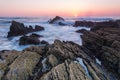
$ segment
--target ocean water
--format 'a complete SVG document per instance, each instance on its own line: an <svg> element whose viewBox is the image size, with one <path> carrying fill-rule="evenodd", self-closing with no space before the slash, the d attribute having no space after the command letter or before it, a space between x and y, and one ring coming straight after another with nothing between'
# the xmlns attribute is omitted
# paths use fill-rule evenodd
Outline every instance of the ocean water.
<svg viewBox="0 0 120 80"><path fill-rule="evenodd" d="M20 46L19 45L19 38L22 36L13 37L15 38L9 39L7 37L7 33L9 30L11 23L12 19L13 20L24 23L26 26L31 25L34 27L35 25L39 25L44 27L45 29L44 31L32 32L35 33L45 36L41 38L38 39L43 40L44 40L50 43L50 44L54 43L54 40L57 39L61 40L62 41L72 41L80 45L82 45L82 41L80 37L80 35L82 35L81 33L77 33L74 31L81 29L91 30L89 29L91 28L81 27L74 27L73 28L72 23L73 25L76 20L82 20L97 21L102 21L109 20L109 18L65 18L66 22L70 24L71 25L65 26L60 26L56 24L49 24L48 21L50 18L46 17L33 18L19 17L0 17L0 50L19 50L19 51L23 50L23 49L28 47L32 45ZM29 35L33 33L28 33L30 34L26 34ZM38 46L42 46L41 44Z"/></svg>

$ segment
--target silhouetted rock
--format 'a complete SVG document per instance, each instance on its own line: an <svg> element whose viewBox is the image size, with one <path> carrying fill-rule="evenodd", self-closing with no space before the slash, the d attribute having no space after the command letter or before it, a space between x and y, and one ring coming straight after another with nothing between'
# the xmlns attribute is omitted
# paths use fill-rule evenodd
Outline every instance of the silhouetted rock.
<svg viewBox="0 0 120 80"><path fill-rule="evenodd" d="M80 33L84 33L88 30L84 29L79 29L81 30L78 30L75 32Z"/></svg>
<svg viewBox="0 0 120 80"><path fill-rule="evenodd" d="M58 21L63 21L65 20L61 17L57 16L51 20L49 20L49 23L53 24L57 22L58 23L60 22Z"/></svg>
<svg viewBox="0 0 120 80"><path fill-rule="evenodd" d="M49 43L47 41L43 40L39 43L48 45Z"/></svg>
<svg viewBox="0 0 120 80"><path fill-rule="evenodd" d="M56 16L56 17L51 20L51 18L48 22L51 24L57 24L63 26L68 25L62 17Z"/></svg>
<svg viewBox="0 0 120 80"><path fill-rule="evenodd" d="M19 44L20 45L25 45L32 44L36 44L34 45L40 44L40 41L38 37L32 36L22 36L19 41L20 41Z"/></svg>
<svg viewBox="0 0 120 80"><path fill-rule="evenodd" d="M17 21L12 21L12 23L10 27L10 31L8 33L7 37L11 37L23 35L28 33L31 32L39 31L44 30L44 28L40 26L36 25L34 30L32 27L33 26L25 27L23 23L15 22Z"/></svg>
<svg viewBox="0 0 120 80"><path fill-rule="evenodd" d="M72 26L77 27L79 26L84 27L93 27L95 23L90 21L75 21L75 24Z"/></svg>
<svg viewBox="0 0 120 80"><path fill-rule="evenodd" d="M20 38L19 41L19 45L24 45L33 44L37 45L38 44L43 44L48 45L49 43L48 42L44 40L40 41L39 38L39 37L43 37L44 36L40 35L34 33L29 36L25 36L25 35Z"/></svg>
<svg viewBox="0 0 120 80"><path fill-rule="evenodd" d="M27 30L23 23L15 22L17 21L12 21L12 25L10 27L10 31L8 32L8 36L6 37L16 36L24 34L27 34L27 31L25 30Z"/></svg>
<svg viewBox="0 0 120 80"><path fill-rule="evenodd" d="M29 36L34 37L42 37L44 36L37 34L33 33Z"/></svg>
<svg viewBox="0 0 120 80"><path fill-rule="evenodd" d="M115 20L110 20L108 21L99 22L85 21L75 21L75 24L72 26L77 27L79 26L84 27L91 27L92 29L90 30L96 30L102 28L111 28L109 27L113 28L117 28L120 27L120 21L118 20L113 21Z"/></svg>
<svg viewBox="0 0 120 80"><path fill-rule="evenodd" d="M35 31L39 31L44 30L44 28L38 25L35 25Z"/></svg>
<svg viewBox="0 0 120 80"><path fill-rule="evenodd" d="M106 21L104 22L96 22L96 23L92 29L91 28L92 31L97 30L99 30L101 28L119 28L119 26L118 22L114 21Z"/></svg>

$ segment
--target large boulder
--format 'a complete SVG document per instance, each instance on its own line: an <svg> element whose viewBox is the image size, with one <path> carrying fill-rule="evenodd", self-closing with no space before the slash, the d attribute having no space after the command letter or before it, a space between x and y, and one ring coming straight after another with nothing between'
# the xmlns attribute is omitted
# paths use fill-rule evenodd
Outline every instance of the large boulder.
<svg viewBox="0 0 120 80"><path fill-rule="evenodd" d="M36 25L34 30L32 27L33 26L25 27L23 23L17 22L16 21L12 21L12 23L10 27L10 31L8 33L7 37L11 37L23 35L28 33L31 32L39 31L44 30L44 28L40 26Z"/></svg>
<svg viewBox="0 0 120 80"><path fill-rule="evenodd" d="M27 30L23 23L15 22L17 21L12 21L12 25L10 27L10 31L8 32L8 36L6 37L16 36L24 34L27 34L27 31L25 30Z"/></svg>
<svg viewBox="0 0 120 80"><path fill-rule="evenodd" d="M25 35L21 37L20 40L19 45L24 45L33 44L37 44L35 45L40 44L40 41L38 37L30 36L25 36Z"/></svg>
<svg viewBox="0 0 120 80"><path fill-rule="evenodd" d="M49 20L49 22L50 24L59 23L59 21L63 21L65 20L61 17L57 16L51 20Z"/></svg>
<svg viewBox="0 0 120 80"><path fill-rule="evenodd" d="M44 40L40 41L39 38L39 37L43 37L44 36L40 35L34 33L29 36L23 35L25 36L20 37L19 41L19 45L24 45L33 44L37 45L38 44L43 44L48 45L49 43L48 42Z"/></svg>
<svg viewBox="0 0 120 80"><path fill-rule="evenodd" d="M35 27L34 31L40 31L44 30L44 27L38 26L40 25L35 25Z"/></svg>
<svg viewBox="0 0 120 80"><path fill-rule="evenodd" d="M68 25L64 19L61 17L57 16L54 18L49 20L48 22L51 24L57 24L62 26L67 25Z"/></svg>

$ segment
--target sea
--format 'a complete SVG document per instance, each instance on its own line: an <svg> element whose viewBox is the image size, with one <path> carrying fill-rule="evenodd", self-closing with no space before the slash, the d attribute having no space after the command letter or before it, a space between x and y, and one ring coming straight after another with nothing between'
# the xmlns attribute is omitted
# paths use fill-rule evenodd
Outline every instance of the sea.
<svg viewBox="0 0 120 80"><path fill-rule="evenodd" d="M111 20L111 18L72 18L70 17L64 18L65 20L69 25L65 26L61 26L57 24L50 24L49 25L48 20L54 18L52 17L0 17L0 51L3 50L16 50L20 51L30 46L34 46L32 45L19 45L19 38L22 36L18 36L11 38L7 38L7 35L9 31L11 23L12 20L17 21L22 23L26 26L33 25L31 26L35 27L35 25L39 25L45 28L45 30L44 31L32 32L40 35L42 35L44 36L38 39L43 40L44 40L48 42L50 44L54 43L54 40L57 39L63 41L72 41L77 44L82 45L82 40L80 36L81 35L83 34L81 33L77 33L74 31L82 29L90 30L91 29L84 26L83 28L83 26L77 27L73 27L74 22L80 20L93 21L97 21L95 22L102 21ZM35 46L44 46L41 44L37 45ZM28 33L30 34L26 34L29 35L33 33Z"/></svg>

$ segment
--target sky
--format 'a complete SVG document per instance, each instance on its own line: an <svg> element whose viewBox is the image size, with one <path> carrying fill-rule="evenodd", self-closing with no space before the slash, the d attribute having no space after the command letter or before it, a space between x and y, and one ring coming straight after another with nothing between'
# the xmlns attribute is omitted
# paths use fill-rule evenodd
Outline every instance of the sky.
<svg viewBox="0 0 120 80"><path fill-rule="evenodd" d="M65 16L82 17L90 17L92 16L96 17L113 16L117 17L119 16L120 18L120 0L0 0L0 16L22 16L26 17L31 16L35 17L40 16L54 16L58 15L59 16Z"/></svg>

